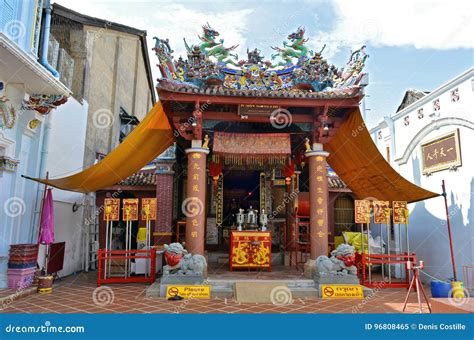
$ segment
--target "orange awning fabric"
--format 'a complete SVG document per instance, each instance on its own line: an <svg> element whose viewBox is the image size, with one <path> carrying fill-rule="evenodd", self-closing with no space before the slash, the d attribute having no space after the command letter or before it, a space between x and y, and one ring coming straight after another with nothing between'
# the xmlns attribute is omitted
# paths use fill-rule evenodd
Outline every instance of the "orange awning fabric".
<svg viewBox="0 0 474 340"><path fill-rule="evenodd" d="M329 143L324 145L324 149L330 153L326 161L359 199L414 202L438 196L439 194L421 188L405 179L387 163L378 150L371 137L366 127L360 112L358 108L349 114L347 120L343 123Z"/></svg>
<svg viewBox="0 0 474 340"><path fill-rule="evenodd" d="M169 147L175 140L172 129L165 114L162 104L158 102L147 115L143 121L128 135L124 141L101 161L79 173L66 177L48 180L25 177L53 187L65 190L81 192L93 192L103 188L111 186L126 178L139 170L154 159Z"/></svg>

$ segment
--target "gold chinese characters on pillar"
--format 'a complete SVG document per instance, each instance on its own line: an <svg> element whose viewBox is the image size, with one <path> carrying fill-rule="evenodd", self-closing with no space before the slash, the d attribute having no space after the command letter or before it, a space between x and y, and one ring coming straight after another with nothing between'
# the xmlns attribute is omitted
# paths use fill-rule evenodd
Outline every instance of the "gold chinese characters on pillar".
<svg viewBox="0 0 474 340"><path fill-rule="evenodd" d="M409 212L407 206L407 202L405 201L393 201L393 223L398 224L408 224L408 216Z"/></svg>
<svg viewBox="0 0 474 340"><path fill-rule="evenodd" d="M221 228L223 221L223 174L220 174L218 178L217 185L216 195L215 199L216 209L216 225Z"/></svg>
<svg viewBox="0 0 474 340"><path fill-rule="evenodd" d="M316 200L317 206L313 209L316 209L316 224L318 228L317 234L319 238L323 238L326 234L325 226L326 222L326 214L319 214L317 213L326 210L326 203L327 179L325 182L326 176L326 168L325 157L320 156L316 156L316 167L315 171L316 187Z"/></svg>
<svg viewBox="0 0 474 340"><path fill-rule="evenodd" d="M122 219L125 221L134 221L138 220L138 199L123 199L123 204Z"/></svg>
<svg viewBox="0 0 474 340"><path fill-rule="evenodd" d="M150 220L154 220L156 219L157 205L157 199L155 198L143 198L142 201L141 220L145 221Z"/></svg>
<svg viewBox="0 0 474 340"><path fill-rule="evenodd" d="M373 201L374 223L379 224L386 224L390 223L390 213L389 202L387 201Z"/></svg>
<svg viewBox="0 0 474 340"><path fill-rule="evenodd" d="M355 223L370 223L370 201L366 200L355 200L355 210L354 208L355 216Z"/></svg>
<svg viewBox="0 0 474 340"><path fill-rule="evenodd" d="M104 201L104 220L113 221L118 221L120 218L120 199L106 198Z"/></svg>

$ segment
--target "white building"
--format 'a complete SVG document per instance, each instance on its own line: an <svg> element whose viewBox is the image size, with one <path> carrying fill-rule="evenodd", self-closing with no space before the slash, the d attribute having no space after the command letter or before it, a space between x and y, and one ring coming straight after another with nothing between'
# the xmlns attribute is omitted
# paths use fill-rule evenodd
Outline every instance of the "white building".
<svg viewBox="0 0 474 340"><path fill-rule="evenodd" d="M438 193L442 193L441 182L445 181L447 194L458 281L464 280L462 266L474 265L474 159L471 149L474 145L474 67L428 93L412 90L408 91L398 111L386 117L370 130L371 136L382 154L393 167L407 179L424 188ZM443 196L424 201L410 204L409 233L410 251L416 252L418 260L425 260L425 270L428 274L440 279L445 279L453 277L446 220L446 213ZM411 103L406 102L409 97L420 98ZM432 281L428 276L422 275L423 281Z"/></svg>

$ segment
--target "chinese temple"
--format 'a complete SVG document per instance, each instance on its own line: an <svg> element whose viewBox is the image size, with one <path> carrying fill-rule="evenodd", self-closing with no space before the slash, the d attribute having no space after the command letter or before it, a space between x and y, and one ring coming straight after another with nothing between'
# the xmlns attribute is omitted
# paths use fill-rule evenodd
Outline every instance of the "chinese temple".
<svg viewBox="0 0 474 340"><path fill-rule="evenodd" d="M327 255L336 235L344 229L355 231L353 198L414 202L438 195L418 187L404 179L384 160L373 143L358 109L369 81L364 67L368 57L365 46L350 53L346 65L337 68L324 58L324 45L317 51L310 51L304 29L300 27L288 36L281 46L272 46L273 54L266 59L258 48L247 48L247 55L242 59L235 54L236 45L227 47L217 31L207 23L195 43L184 39L187 55L176 59L173 55L172 44L166 39L155 38L155 50L161 75L156 86L160 101L132 133L102 161L78 174L65 178L41 181L55 187L85 192L108 188L118 188L117 184L166 151L173 157L158 158L156 165L156 186L157 212L153 227L153 244L184 242L186 249L193 254L229 253L229 271L244 268L259 268L271 270L272 252L295 254L289 263L297 266L322 255ZM341 196L340 211L335 213L334 202L337 195ZM350 215L337 221L335 214L344 215L344 211ZM337 194L331 200L330 191Z"/></svg>

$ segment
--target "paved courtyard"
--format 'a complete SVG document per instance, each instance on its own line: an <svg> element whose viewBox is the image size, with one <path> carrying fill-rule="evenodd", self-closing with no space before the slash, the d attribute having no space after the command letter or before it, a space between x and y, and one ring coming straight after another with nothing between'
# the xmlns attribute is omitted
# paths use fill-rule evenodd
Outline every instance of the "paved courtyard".
<svg viewBox="0 0 474 340"><path fill-rule="evenodd" d="M295 298L291 304L286 305L260 304L247 304L239 303L230 298L213 298L209 300L196 300L169 301L164 298L151 298L145 296L145 291L148 285L142 284L115 284L98 288L95 283L96 272L69 277L56 284L52 294L31 294L13 301L4 301L1 313L227 313L231 314L236 313L400 313L402 310L406 289L384 289L377 291L373 297L362 300L325 300L317 298ZM405 313L418 313L416 294L412 294ZM424 312L428 311L424 304Z"/></svg>

